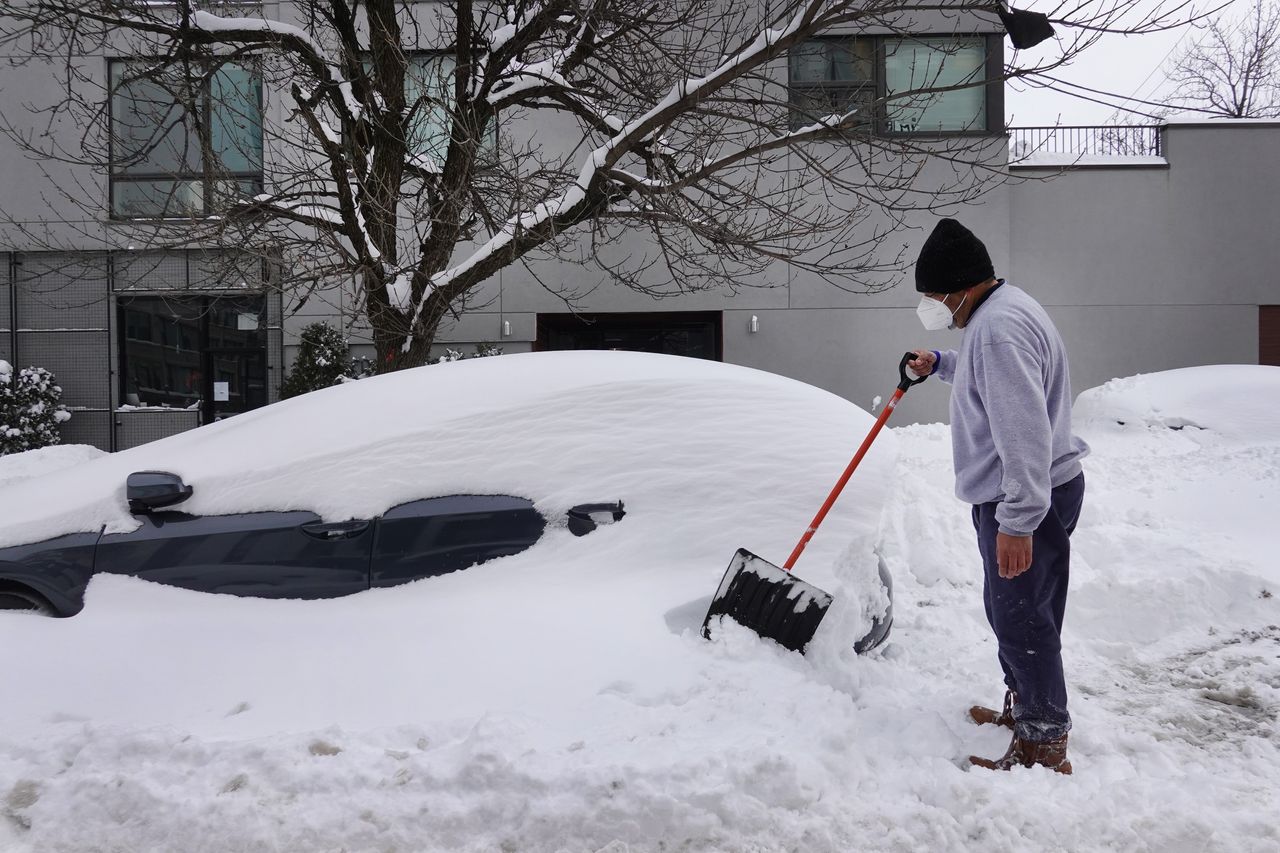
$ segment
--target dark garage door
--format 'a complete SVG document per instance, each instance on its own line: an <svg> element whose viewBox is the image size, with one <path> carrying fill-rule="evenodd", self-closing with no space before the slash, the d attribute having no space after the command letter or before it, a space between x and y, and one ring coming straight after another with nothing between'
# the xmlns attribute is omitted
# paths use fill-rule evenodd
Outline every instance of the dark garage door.
<svg viewBox="0 0 1280 853"><path fill-rule="evenodd" d="M656 312L650 313L558 314L538 314L537 350L621 350L647 352L722 360L722 316L720 312Z"/></svg>
<svg viewBox="0 0 1280 853"><path fill-rule="evenodd" d="M1260 306L1259 333L1259 364L1280 366L1280 305L1275 306Z"/></svg>

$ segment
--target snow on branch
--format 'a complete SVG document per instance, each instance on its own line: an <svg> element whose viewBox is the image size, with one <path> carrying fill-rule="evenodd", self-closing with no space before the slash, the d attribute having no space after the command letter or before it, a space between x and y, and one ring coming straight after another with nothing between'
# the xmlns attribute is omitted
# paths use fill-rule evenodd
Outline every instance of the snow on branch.
<svg viewBox="0 0 1280 853"><path fill-rule="evenodd" d="M576 222L556 220L565 219L586 200L601 173L611 169L620 158L648 140L649 136L711 90L755 68L789 46L789 41L813 26L818 11L826 4L820 0L813 0L800 6L783 27L763 29L746 47L725 58L709 74L679 80L660 101L631 121L619 127L611 138L589 153L576 180L554 199L538 204L533 210L511 218L497 233L459 264L435 273L414 307L413 325L417 323L433 291L452 287L474 270L507 250L521 252L514 244L519 234L549 226L571 226ZM609 126L617 127L620 123L615 119Z"/></svg>
<svg viewBox="0 0 1280 853"><path fill-rule="evenodd" d="M190 26L194 29L214 34L224 34L248 31L273 34L277 36L296 39L304 44L318 57L331 66L337 65L329 59L325 50L305 31L298 27L278 21L261 18L239 17L221 17L205 11L194 11L190 18Z"/></svg>
<svg viewBox="0 0 1280 853"><path fill-rule="evenodd" d="M355 96L351 83L333 72L342 66L306 31L299 27L272 19L240 16L224 17L203 11L196 11L184 20L180 18L176 23L178 35L185 30L205 34L215 41L231 44L241 42L268 41L283 45L300 54L319 79L334 86L346 111L352 120L359 120L363 113L363 106Z"/></svg>
<svg viewBox="0 0 1280 853"><path fill-rule="evenodd" d="M573 64L590 38L595 27L590 12L577 22L571 15L553 15L555 8L537 6L490 33L490 51L481 62L484 72L496 81L486 98L490 105L496 108L508 105L533 90L552 88L570 91L574 88L564 76L566 68ZM578 24L576 31L565 46L552 52L546 59L533 62L519 62L520 49L554 24Z"/></svg>

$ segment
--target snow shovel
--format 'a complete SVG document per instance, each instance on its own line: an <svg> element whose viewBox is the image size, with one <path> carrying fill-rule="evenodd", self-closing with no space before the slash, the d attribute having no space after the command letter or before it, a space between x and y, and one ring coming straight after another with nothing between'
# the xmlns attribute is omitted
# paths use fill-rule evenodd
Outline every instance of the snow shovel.
<svg viewBox="0 0 1280 853"><path fill-rule="evenodd" d="M742 548L736 552L711 603L702 628L702 635L709 639L711 621L720 616L727 616L765 638L774 640L787 649L803 653L833 600L830 594L789 573L792 568L906 391L927 378L908 379L907 363L916 357L913 352L907 352L899 364L900 381L896 390L815 517L781 568Z"/></svg>

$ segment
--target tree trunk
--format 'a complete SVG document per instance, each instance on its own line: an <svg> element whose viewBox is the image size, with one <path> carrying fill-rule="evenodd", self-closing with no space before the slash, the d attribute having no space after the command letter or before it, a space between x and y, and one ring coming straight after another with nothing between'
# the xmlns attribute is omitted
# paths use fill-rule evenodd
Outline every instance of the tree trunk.
<svg viewBox="0 0 1280 853"><path fill-rule="evenodd" d="M362 282L366 303L366 314L372 329L377 362L377 373L385 373L426 364L442 315L437 311L424 310L419 317L416 332L410 337L410 317L401 309L390 304L386 281L381 266L364 270Z"/></svg>
<svg viewBox="0 0 1280 853"><path fill-rule="evenodd" d="M415 336L407 348L405 344L408 337L399 333L386 331L375 327L373 332L375 348L378 364L377 373L386 373L420 366L427 363L438 325L438 321L429 328L424 328L420 334Z"/></svg>

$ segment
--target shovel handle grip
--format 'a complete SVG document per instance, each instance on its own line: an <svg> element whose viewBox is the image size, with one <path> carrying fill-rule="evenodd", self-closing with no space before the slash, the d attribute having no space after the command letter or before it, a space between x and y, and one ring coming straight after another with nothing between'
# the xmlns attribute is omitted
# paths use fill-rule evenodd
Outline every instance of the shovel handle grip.
<svg viewBox="0 0 1280 853"><path fill-rule="evenodd" d="M924 382L929 375L921 376L913 380L908 377L907 372L907 367L908 363L916 358L916 353L909 351L903 357L899 365L900 382L897 388L904 392L914 385Z"/></svg>

